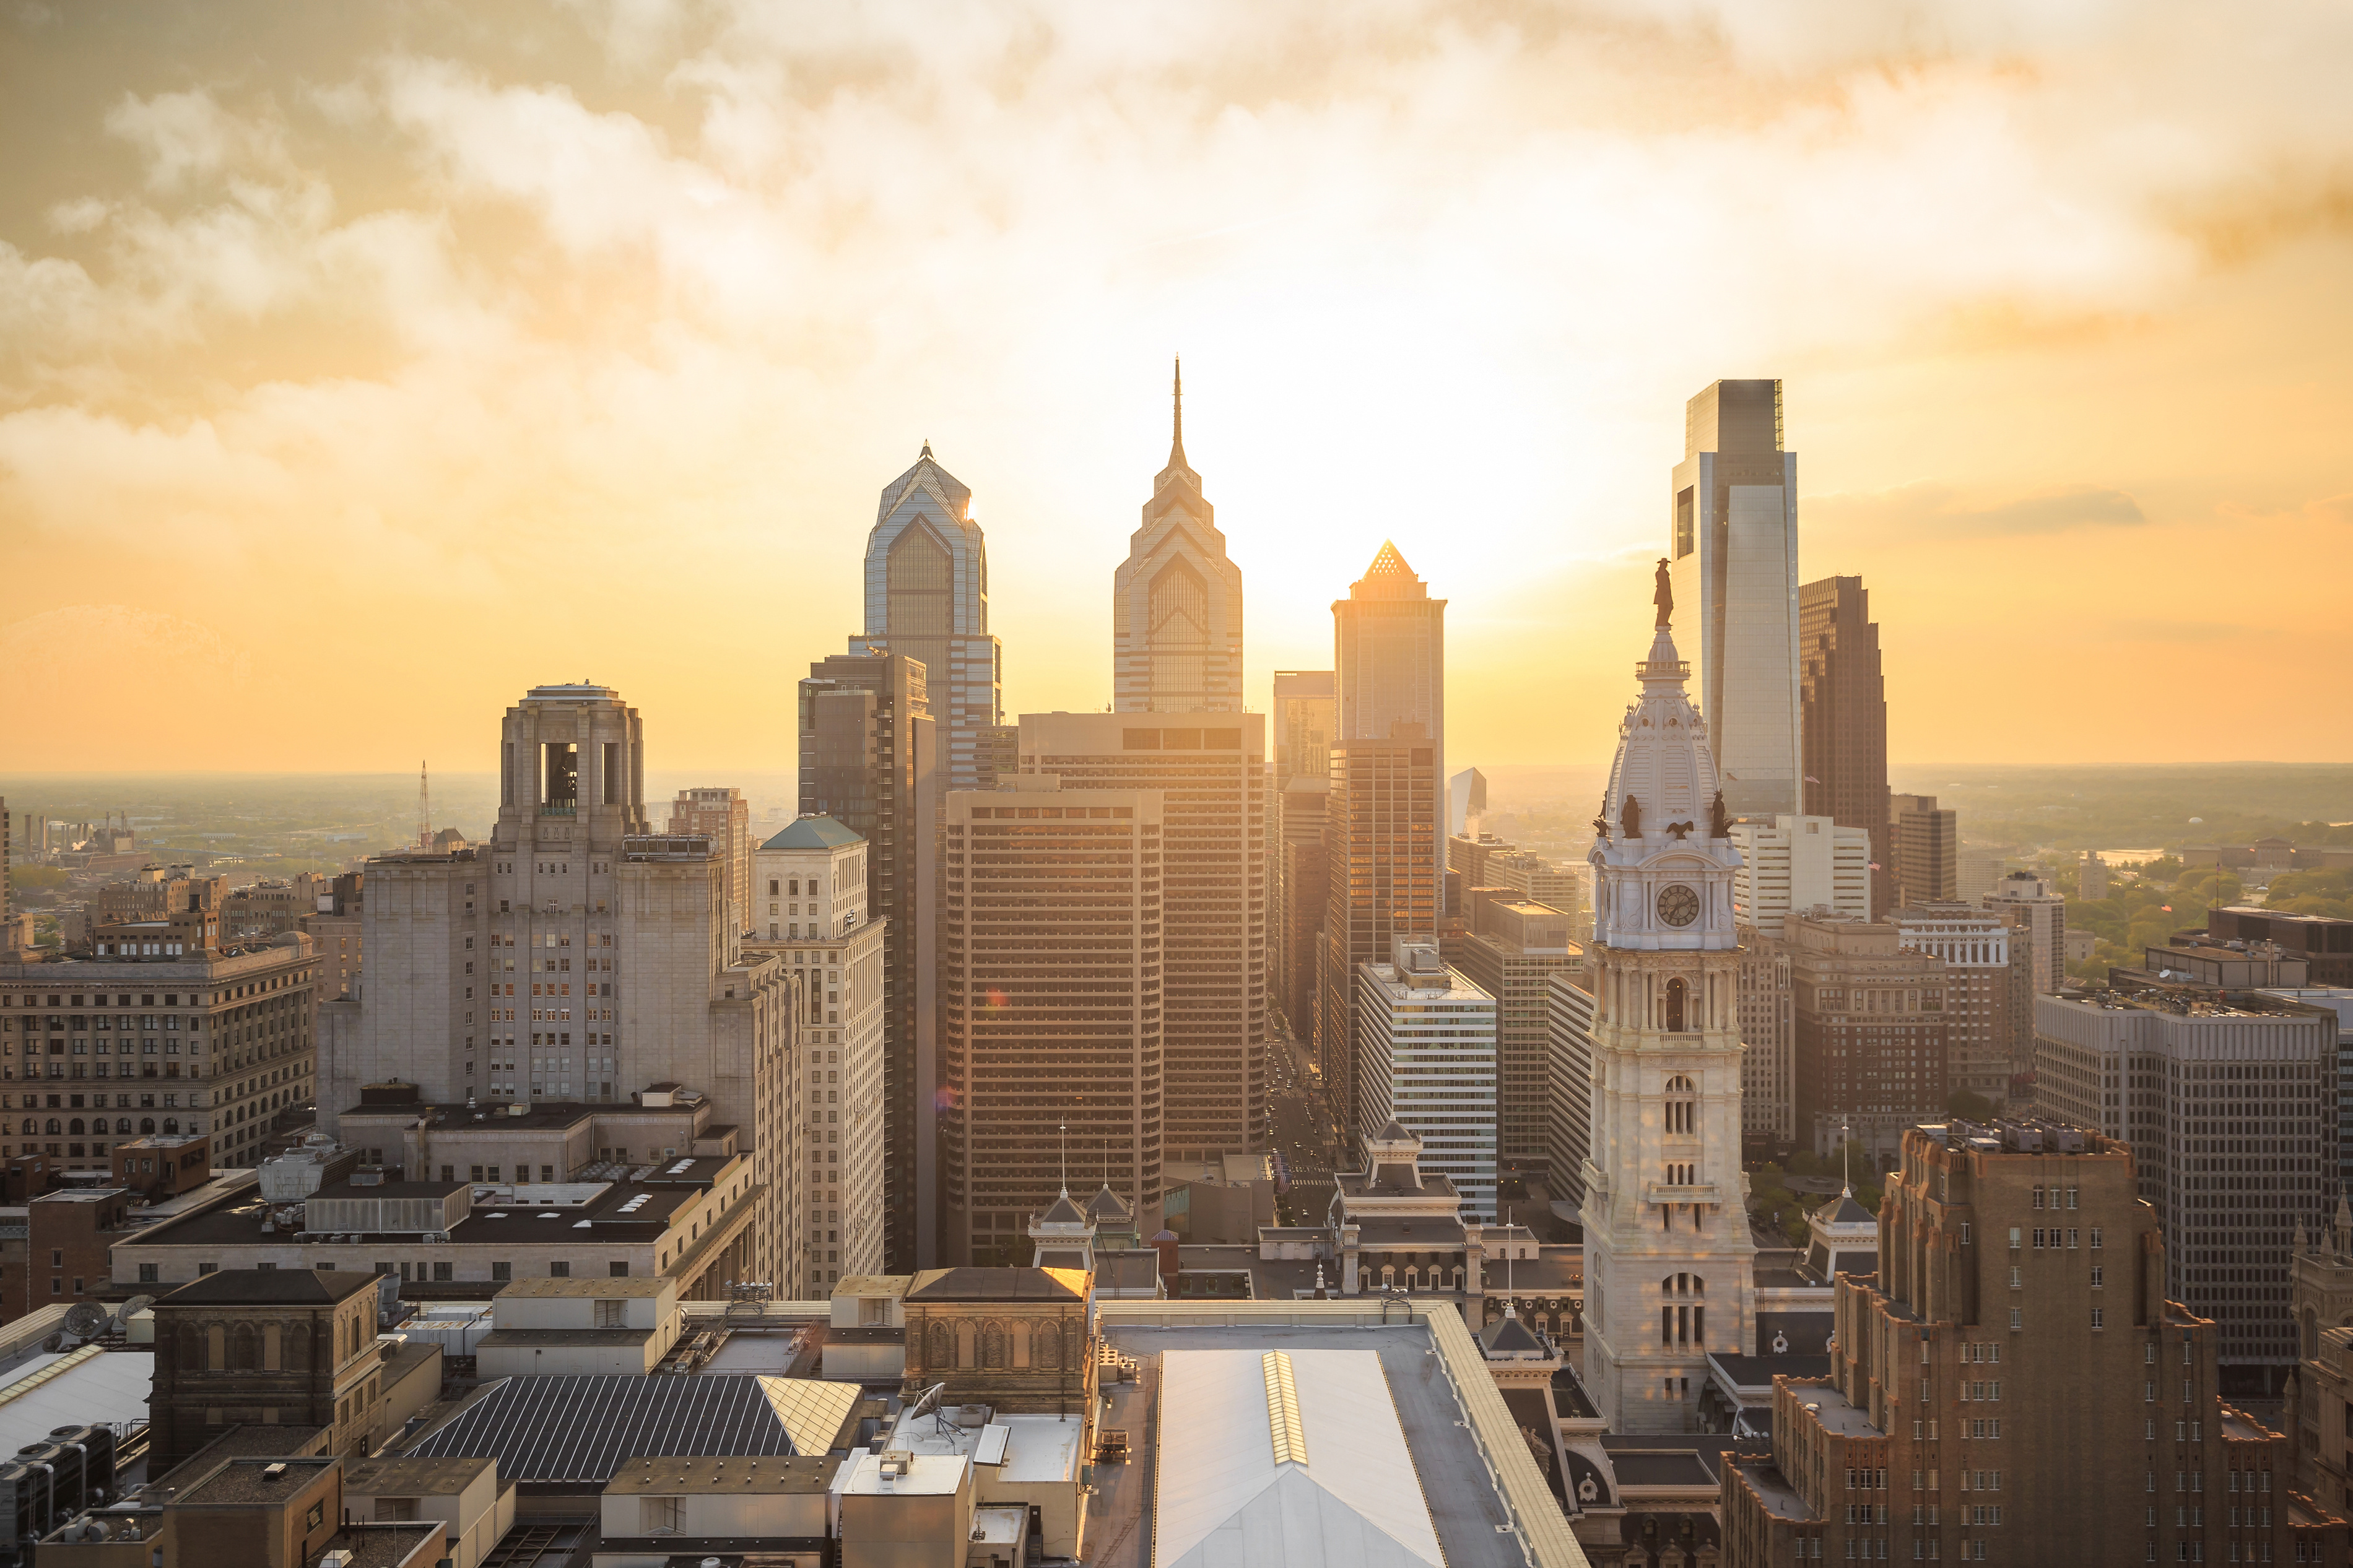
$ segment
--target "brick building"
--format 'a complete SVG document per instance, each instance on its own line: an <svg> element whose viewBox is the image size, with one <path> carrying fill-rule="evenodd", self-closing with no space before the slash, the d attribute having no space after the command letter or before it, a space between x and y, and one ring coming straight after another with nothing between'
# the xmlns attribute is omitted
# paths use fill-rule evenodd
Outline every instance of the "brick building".
<svg viewBox="0 0 2353 1568"><path fill-rule="evenodd" d="M1794 1001L1795 1116L1797 1139L1822 1153L1836 1149L1843 1131L1883 1157L1893 1158L1908 1126L1940 1116L1947 1089L1947 1044L1945 964L1938 957L1904 948L1898 929L1891 924L1793 916L1787 925Z"/></svg>
<svg viewBox="0 0 2353 1568"><path fill-rule="evenodd" d="M377 1279L372 1273L231 1269L206 1274L155 1300L154 1368L149 1426L151 1474L162 1474L234 1425L332 1427L328 1453L364 1453L377 1428L385 1351L377 1337Z"/></svg>
<svg viewBox="0 0 2353 1568"><path fill-rule="evenodd" d="M1721 1498L1725 1568L1856 1560L2026 1563L2345 1563L2346 1521L2293 1489L2287 1439L2221 1400L2215 1325L2165 1297L2165 1242L2155 1210L2138 1197L2131 1151L2107 1139L2044 1124L1951 1122L1910 1130L1882 1210L1877 1273L1839 1276L1830 1377L1775 1380L1770 1456L1738 1456L1724 1468Z"/></svg>

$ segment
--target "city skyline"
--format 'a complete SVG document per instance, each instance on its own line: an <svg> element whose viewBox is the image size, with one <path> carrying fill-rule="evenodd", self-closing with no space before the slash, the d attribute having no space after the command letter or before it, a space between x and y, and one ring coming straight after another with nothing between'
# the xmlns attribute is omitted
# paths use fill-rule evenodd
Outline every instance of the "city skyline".
<svg viewBox="0 0 2353 1568"><path fill-rule="evenodd" d="M1524 24L1434 6L1304 50L1241 16L1176 31L1043 11L1044 55L1017 61L1006 36L900 37L887 16L845 18L843 37L781 43L761 22L640 6L603 17L517 5L480 33L364 19L290 32L236 7L134 37L37 6L6 21L25 87L1 113L23 153L0 188L0 262L29 309L0 327L0 531L22 589L0 614L0 647L28 678L0 697L19 767L386 768L464 751L464 715L552 675L608 681L666 717L664 752L686 768L785 766L790 734L742 737L754 639L797 668L851 637L866 505L927 441L986 503L1009 711L1099 709L1112 695L1103 582L1164 437L1166 355L1193 361L1192 459L1216 479L1221 524L1251 591L1247 700L1280 668L1322 667L1321 608L1386 537L1455 600L1451 750L1486 764L1602 761L1613 712L1602 681L1571 683L1541 725L1520 722L1512 682L1534 632L1571 668L1607 670L1618 634L1560 606L1623 602L1655 554L1679 404L1713 376L1772 375L1788 387L1789 447L1806 452L1801 576L1864 575L1886 634L1894 760L2341 760L2347 696L2242 691L2236 669L2326 657L2326 575L2182 573L2220 534L2325 557L2344 537L2342 234L2318 195L2339 141L2324 81L2217 94L2192 29L2006 16L1916 32L1862 20L1802 30L1765 16ZM2116 703L2004 705L1992 695L2062 667L2122 678L2157 664L2238 723L2157 730ZM69 701L68 672L116 684L163 661L195 678L100 717ZM849 54L905 45L906 79L823 99L774 82L841 82ZM2300 71L2331 58L2311 23L2258 15L2241 36ZM1073 106L1132 101L1156 131L1067 142ZM392 697L364 722L334 697L358 683ZM2034 651L1986 633L1996 620L2034 626ZM1280 94L1257 76L1272 60L1303 74Z"/></svg>

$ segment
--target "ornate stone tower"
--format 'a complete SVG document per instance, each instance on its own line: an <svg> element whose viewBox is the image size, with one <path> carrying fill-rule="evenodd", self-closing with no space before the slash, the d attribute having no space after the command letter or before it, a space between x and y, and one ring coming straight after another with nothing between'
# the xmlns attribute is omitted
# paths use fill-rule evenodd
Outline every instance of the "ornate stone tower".
<svg viewBox="0 0 2353 1568"><path fill-rule="evenodd" d="M1655 641L1636 670L1642 694L1627 711L1592 851L1596 1013L1593 1029L1590 1153L1585 1169L1586 1384L1612 1430L1628 1434L1696 1431L1709 1350L1755 1354L1753 1257L1741 1163L1741 1048L1736 1026L1738 952L1733 899L1734 849L1704 725L1684 690L1689 673L1669 634L1672 598L1662 569Z"/></svg>

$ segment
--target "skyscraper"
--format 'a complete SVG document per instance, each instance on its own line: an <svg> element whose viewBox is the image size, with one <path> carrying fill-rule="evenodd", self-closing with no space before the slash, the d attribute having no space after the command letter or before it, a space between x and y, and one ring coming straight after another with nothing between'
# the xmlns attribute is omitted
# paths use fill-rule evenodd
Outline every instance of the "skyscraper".
<svg viewBox="0 0 2353 1568"><path fill-rule="evenodd" d="M1362 963L1356 972L1365 1043L1363 1097L1367 1107L1387 1110L1366 1131L1373 1137L1393 1121L1422 1142L1421 1163L1445 1175L1461 1196L1464 1219L1492 1220L1497 1216L1496 1004L1494 997L1443 961L1434 939L1395 938L1389 962Z"/></svg>
<svg viewBox="0 0 2353 1568"><path fill-rule="evenodd" d="M1242 706L1243 607L1240 569L1227 557L1225 542L1182 445L1181 363L1176 379L1172 448L1114 579L1114 680L1116 710L1121 712L1239 712Z"/></svg>
<svg viewBox="0 0 2353 1568"><path fill-rule="evenodd" d="M807 1098L803 1204L789 1218L785 1257L792 1300L826 1296L842 1277L883 1272L886 1237L884 1025L888 920L870 907L871 854L864 840L835 818L801 816L756 848L754 868L763 918L745 948L775 954L800 984L800 1048L791 1068Z"/></svg>
<svg viewBox="0 0 2353 1568"><path fill-rule="evenodd" d="M2031 934L2032 988L2037 994L2055 994L2064 982L2066 912L2065 900L2046 881L2031 872L2013 871L1996 883L1994 891L1981 900L1984 908L2000 915L2014 926Z"/></svg>
<svg viewBox="0 0 2353 1568"><path fill-rule="evenodd" d="M1001 647L988 630L987 561L983 531L969 516L970 490L936 463L927 441L916 464L884 488L864 557L864 632L849 639L850 654L899 654L919 660L925 669L932 716L940 733L939 764L946 788L978 788L988 748L982 731L1002 724Z"/></svg>
<svg viewBox="0 0 2353 1568"><path fill-rule="evenodd" d="M1162 1021L1163 1144L1170 1160L1194 1161L1253 1152L1261 1145L1266 1110L1265 1047L1268 1016L1265 715L1234 713L1024 714L1019 717L1020 788L1037 774L1058 776L1065 788L1154 790L1162 801Z"/></svg>
<svg viewBox="0 0 2353 1568"><path fill-rule="evenodd" d="M427 1106L464 1109L469 1100L516 1105L626 1105L650 1088L702 1098L753 1157L759 1208L748 1254L727 1278L777 1281L797 1165L788 1143L795 1120L785 1090L795 1043L791 975L772 958L743 956L729 890L733 869L710 837L648 833L641 717L611 689L586 683L533 687L501 720L498 817L487 843L456 852L393 854L368 862L364 909L368 972L346 1050L342 1037L322 1075L321 1125L361 1106L363 1086L405 1081Z"/></svg>
<svg viewBox="0 0 2353 1568"><path fill-rule="evenodd" d="M1803 813L1868 832L1873 865L1869 918L1892 909L1894 858L1890 829L1886 752L1886 710L1878 626L1869 618L1868 595L1859 576L1834 576L1804 585L1799 590Z"/></svg>
<svg viewBox="0 0 2353 1568"><path fill-rule="evenodd" d="M1788 943L1795 990L1796 1133L1799 1142L1820 1154L1832 1153L1846 1137L1877 1152L1892 1155L1900 1149L1904 1129L1941 1115L1948 1091L1949 1014L1945 962L1934 953L1905 945L1901 930L1892 924L1799 915L1789 920Z"/></svg>
<svg viewBox="0 0 2353 1568"><path fill-rule="evenodd" d="M1870 840L1862 828L1840 825L1823 816L1788 816L1733 822L1730 835L1742 858L1733 889L1739 922L1778 939L1790 914L1826 909L1844 920L1868 920L1871 901Z"/></svg>
<svg viewBox="0 0 2353 1568"><path fill-rule="evenodd" d="M1949 901L1958 897L1959 843L1956 811L1939 808L1934 795L1893 794L1888 803L1894 853L1895 883L1892 896L1899 907Z"/></svg>
<svg viewBox="0 0 2353 1568"><path fill-rule="evenodd" d="M1801 810L1799 587L1795 454L1783 450L1781 383L1769 379L1714 382L1686 404L1686 454L1672 470L1670 566L1676 603L1699 629L1699 708L1707 720L1728 808L1736 815L1781 815Z"/></svg>
<svg viewBox="0 0 2353 1568"><path fill-rule="evenodd" d="M1020 775L988 792L955 792L946 798L946 900L941 921L943 1253L949 1266L1016 1264L1030 1255L1027 1223L1054 1203L1065 1133L1100 1160L1105 1184L1128 1201L1146 1235L1159 1228L1162 1205L1162 809L1158 790L1060 788L1057 777Z"/></svg>
<svg viewBox="0 0 2353 1568"><path fill-rule="evenodd" d="M1444 751L1444 600L1434 599L1393 544L1386 541L1361 580L1351 585L1349 597L1334 603L1337 696L1335 742L1388 740L1398 721L1419 724L1433 755L1432 857L1441 867L1446 805Z"/></svg>
<svg viewBox="0 0 2353 1568"><path fill-rule="evenodd" d="M1278 671L1274 674L1271 720L1273 823L1269 893L1270 929L1275 933L1271 958L1276 1002L1293 1037L1313 1039L1317 935L1321 929L1326 877L1322 847L1329 784L1329 748L1336 727L1336 685L1334 671Z"/></svg>
<svg viewBox="0 0 2353 1568"><path fill-rule="evenodd" d="M1570 911L1513 897L1509 889L1488 887L1465 890L1467 931L1452 943L1454 967L1495 1002L1496 1147L1503 1157L1544 1157L1550 1144L1551 1106L1546 992L1551 976L1564 970L1582 974L1584 950L1571 940Z"/></svg>
<svg viewBox="0 0 2353 1568"><path fill-rule="evenodd" d="M1662 602L1653 643L1636 670L1642 692L1624 717L1590 862L1593 896L1590 1141L1582 1207L1587 1288L1585 1384L1613 1432L1695 1432L1712 1350L1754 1355L1754 1250L1742 1196L1742 1054L1735 1004L1739 960L1732 885L1737 863L1705 725L1683 690L1690 667L1680 660Z"/></svg>
<svg viewBox="0 0 2353 1568"><path fill-rule="evenodd" d="M874 918L886 921L883 1037L886 1265L894 1273L931 1266L937 1226L936 1105L936 926L940 782L924 665L913 658L892 654L837 656L814 663L798 693L800 815L831 816L867 841L868 906Z"/></svg>
<svg viewBox="0 0 2353 1568"><path fill-rule="evenodd" d="M1332 747L1324 847L1327 880L1317 972L1316 1063L1329 1110L1340 1129L1370 1135L1386 1125L1387 1114L1367 1121L1372 1110L1359 1091L1361 1039L1356 1027L1356 965L1385 961L1394 937L1436 936L1441 888L1437 831L1441 796L1435 747L1419 722L1399 721L1388 739L1340 741Z"/></svg>
<svg viewBox="0 0 2353 1568"><path fill-rule="evenodd" d="M710 837L730 867L729 889L738 931L754 930L751 889L753 845L748 803L735 787L702 787L680 790L671 805L667 830L671 836L701 835Z"/></svg>

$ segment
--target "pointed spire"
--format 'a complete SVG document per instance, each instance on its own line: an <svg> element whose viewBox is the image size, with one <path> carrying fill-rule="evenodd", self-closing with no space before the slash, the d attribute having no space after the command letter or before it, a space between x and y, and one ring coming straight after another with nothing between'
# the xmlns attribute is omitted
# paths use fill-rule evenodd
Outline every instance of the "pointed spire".
<svg viewBox="0 0 2353 1568"><path fill-rule="evenodd" d="M1173 387L1173 421L1172 446L1169 467L1187 467L1182 442L1182 405L1181 355L1176 357Z"/></svg>
<svg viewBox="0 0 2353 1568"><path fill-rule="evenodd" d="M919 460L933 459L934 455L927 437L923 441Z"/></svg>

